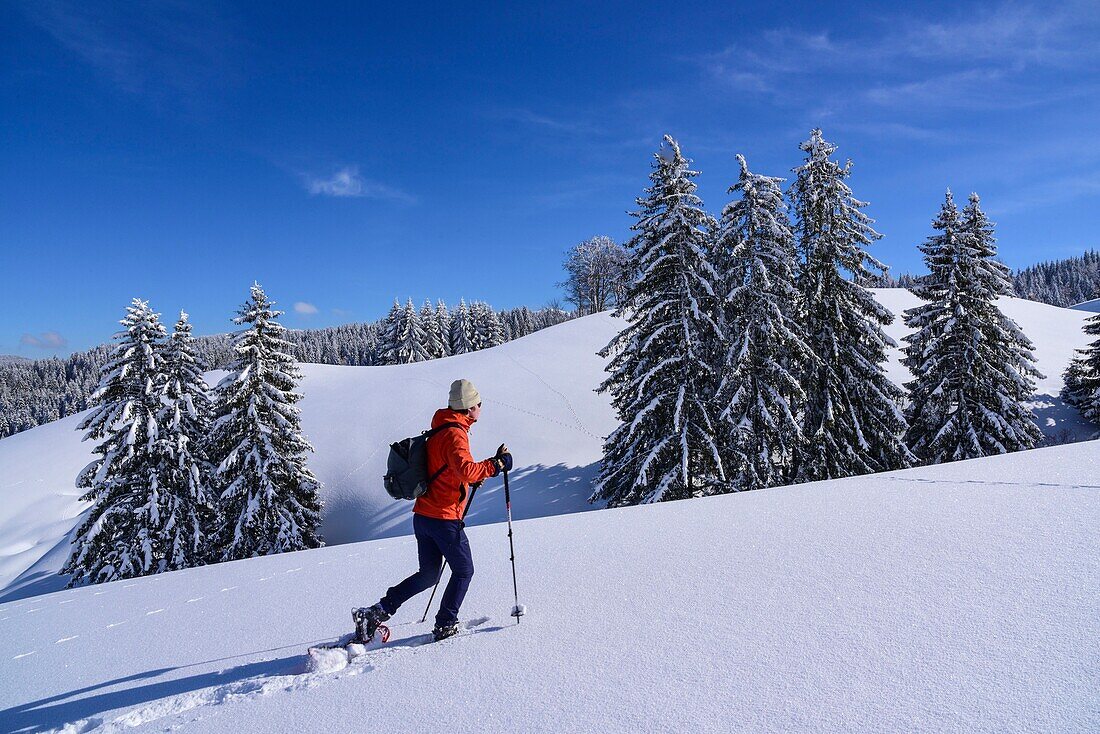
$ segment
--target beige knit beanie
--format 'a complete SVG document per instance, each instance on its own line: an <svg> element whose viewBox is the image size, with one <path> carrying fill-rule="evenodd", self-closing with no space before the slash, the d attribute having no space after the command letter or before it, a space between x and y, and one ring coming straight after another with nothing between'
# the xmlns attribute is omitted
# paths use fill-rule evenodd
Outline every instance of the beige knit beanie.
<svg viewBox="0 0 1100 734"><path fill-rule="evenodd" d="M469 409L477 405L482 401L479 392L470 381L463 379L458 379L451 384L449 395L449 408L453 410Z"/></svg>

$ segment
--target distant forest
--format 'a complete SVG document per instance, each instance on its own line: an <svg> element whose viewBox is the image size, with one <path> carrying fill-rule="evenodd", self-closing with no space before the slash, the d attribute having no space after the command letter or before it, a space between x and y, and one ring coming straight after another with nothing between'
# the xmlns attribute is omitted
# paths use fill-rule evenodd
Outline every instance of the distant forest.
<svg viewBox="0 0 1100 734"><path fill-rule="evenodd" d="M1012 279L1016 296L1061 307L1068 307L1100 297L1100 252L1091 249L1081 256L1061 260L1044 262L1013 273ZM863 284L869 287L898 287L907 288L919 282L921 276L902 274L896 277L889 275L867 279Z"/></svg>
<svg viewBox="0 0 1100 734"><path fill-rule="evenodd" d="M110 360L115 345L100 345L90 350L73 354L67 358L0 360L0 438L85 410L90 397L98 387L103 366ZM391 310L391 315L376 322L351 324L312 330L288 330L286 337L293 347L292 355L300 362L340 365L368 366L393 363L392 345L387 343L390 323L395 314ZM492 314L498 318L504 342L573 318L576 314L551 305L538 310L523 307L497 312L481 302L469 306L475 313ZM231 360L231 343L229 333L195 338L195 352L207 370L224 368ZM473 345L459 350L469 352L493 343L473 341ZM466 304L462 302L452 315L466 312ZM441 302L432 309L448 314Z"/></svg>
<svg viewBox="0 0 1100 734"><path fill-rule="evenodd" d="M88 399L98 386L101 368L108 361L113 346L102 345L87 351L76 353L64 359L54 358L36 360L0 359L0 438L85 410ZM384 341L388 317L375 322L352 324L313 330L289 331L288 338L294 346L294 355L300 362L364 366L390 363ZM1100 297L1100 252L1089 250L1082 256L1038 264L1013 273L1015 293L1020 297L1063 307ZM524 307L498 312L505 342L587 312L582 301L571 295L569 299L582 307L574 313L552 306L535 311ZM229 361L231 348L228 334L196 338L196 351L208 369L223 368ZM921 277L903 274L869 279L863 284L870 287L911 287Z"/></svg>

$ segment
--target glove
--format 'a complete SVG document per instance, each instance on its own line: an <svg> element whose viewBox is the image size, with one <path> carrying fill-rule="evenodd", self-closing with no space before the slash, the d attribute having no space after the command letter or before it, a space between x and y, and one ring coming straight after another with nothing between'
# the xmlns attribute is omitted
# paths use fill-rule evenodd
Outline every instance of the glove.
<svg viewBox="0 0 1100 734"><path fill-rule="evenodd" d="M501 444L496 454L492 459L497 468L497 475L504 471L511 471L513 466L513 459L505 444Z"/></svg>

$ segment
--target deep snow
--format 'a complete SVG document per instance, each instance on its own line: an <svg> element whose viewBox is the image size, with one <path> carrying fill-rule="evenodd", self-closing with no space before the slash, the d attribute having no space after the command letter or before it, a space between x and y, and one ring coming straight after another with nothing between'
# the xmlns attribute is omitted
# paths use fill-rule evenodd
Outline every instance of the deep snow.
<svg viewBox="0 0 1100 734"><path fill-rule="evenodd" d="M70 418L0 441L0 583L28 568L0 602L0 733L68 727L67 731L186 730L201 732L318 731L715 731L810 730L1094 731L1100 728L1100 493L1095 442L886 474L652 506L583 513L602 439L615 423L605 397L594 394L604 362L594 354L620 326L605 313L565 324L495 349L418 365L378 368L305 366L303 424L317 451L310 464L327 486L325 530L331 542L383 538L42 595L62 581L54 572L68 550L65 536L82 510L72 479L90 457ZM349 631L351 607L371 603L416 565L407 504L390 501L379 486L387 443L421 428L455 376L470 377L484 394L486 410L472 437L475 455L489 455L505 439L517 455L513 495L520 599L531 611L518 626L507 614L513 602L506 527L500 481L490 481L479 495L469 531L478 570L462 614L470 627L464 637L423 647L431 623L418 624L427 596L415 597L393 620L394 639L336 671L309 672L305 648ZM1079 326L1089 314L1011 299L1002 305L1036 343L1041 371L1039 416L1047 433L1090 431L1056 397L1070 352L1086 342ZM916 302L906 291L882 291L879 298L896 312ZM895 382L909 379L894 355L889 369Z"/></svg>
<svg viewBox="0 0 1100 734"><path fill-rule="evenodd" d="M380 487L389 443L427 427L434 409L444 404L449 383L459 376L471 379L483 393L485 409L470 438L475 457L487 457L505 440L517 458L516 480L525 487L529 500L516 517L529 518L595 509L586 502L602 450L602 438L617 425L607 397L593 392L604 376L604 360L595 355L623 325L605 313L568 322L490 350L418 364L389 367L349 367L303 364L302 425L316 452L308 462L324 486L324 533L327 543L336 544L412 533L407 508L390 500ZM83 443L75 427L81 417L70 417L0 440L0 602L61 589L65 580L56 574L70 551L69 534L85 507L74 485L76 475L92 458L92 443ZM1037 386L1036 411L1039 425L1049 436L1080 439L1096 432L1059 398L1063 372L1074 350L1089 343L1080 327L1090 314L1020 299L1003 299L1002 307L1036 344L1037 365L1046 376ZM504 520L503 507L488 486L471 512L470 525ZM906 290L886 289L874 293L896 316L919 301ZM911 378L893 349L886 369L898 385ZM899 342L907 330L899 317L886 331ZM215 383L222 373L210 373L208 379Z"/></svg>
<svg viewBox="0 0 1100 734"><path fill-rule="evenodd" d="M307 673L305 647L350 630L349 609L372 601L416 564L413 540L399 537L214 566L40 596L0 605L0 732L28 731L71 725L70 731L298 732L303 731L530 731L534 732L651 731L1096 731L1100 725L1100 616L1100 468L1092 442L941 466L696 500L515 522L520 600L531 610L518 626L508 617L512 596L506 527L498 523L468 529L478 569L462 615L472 626L464 637L420 647L431 624L417 624L427 595L415 598L392 619L393 640L334 673ZM517 481L514 502L521 509L531 500Z"/></svg>

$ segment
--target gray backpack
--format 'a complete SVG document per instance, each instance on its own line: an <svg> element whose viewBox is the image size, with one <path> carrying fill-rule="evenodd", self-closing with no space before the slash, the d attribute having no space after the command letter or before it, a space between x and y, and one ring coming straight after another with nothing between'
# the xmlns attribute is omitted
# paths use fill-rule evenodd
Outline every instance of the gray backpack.
<svg viewBox="0 0 1100 734"><path fill-rule="evenodd" d="M387 464L387 473L383 479L385 489L394 499L415 500L428 492L431 484L447 467L443 466L434 474L428 477L427 452L427 442L435 434L447 428L462 428L461 423L449 422L417 435L391 444Z"/></svg>

